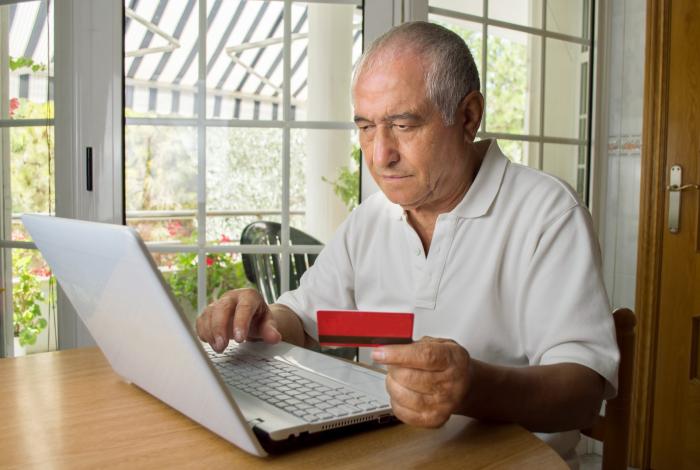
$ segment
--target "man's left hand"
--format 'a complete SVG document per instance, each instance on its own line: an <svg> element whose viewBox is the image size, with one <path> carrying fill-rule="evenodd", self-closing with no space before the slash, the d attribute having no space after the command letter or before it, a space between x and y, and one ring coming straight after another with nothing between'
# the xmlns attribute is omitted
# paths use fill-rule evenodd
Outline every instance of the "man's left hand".
<svg viewBox="0 0 700 470"><path fill-rule="evenodd" d="M418 342L408 345L384 346L373 351L372 358L376 363L388 365L388 372L386 386L391 399L391 403L395 416L407 424L426 427L440 427L455 413L463 407L470 387L470 357L467 351L452 340L424 337Z"/></svg>

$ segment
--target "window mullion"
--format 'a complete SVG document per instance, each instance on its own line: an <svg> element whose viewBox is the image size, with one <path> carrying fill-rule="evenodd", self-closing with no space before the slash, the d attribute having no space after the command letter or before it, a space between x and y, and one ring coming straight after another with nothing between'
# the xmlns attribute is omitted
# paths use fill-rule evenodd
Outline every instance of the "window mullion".
<svg viewBox="0 0 700 470"><path fill-rule="evenodd" d="M488 18L488 0L483 0L483 10L484 20L482 24L482 36L481 59L480 57L482 68L482 93L484 100L484 104L487 103L487 72L488 62L487 64L488 24L487 20ZM486 133L487 109L486 104L484 106L481 123L481 131Z"/></svg>
<svg viewBox="0 0 700 470"><path fill-rule="evenodd" d="M197 130L198 143L197 147L198 159L197 184L197 258L198 262L197 281L197 299L198 311L202 311L207 305L207 294L206 234L206 109L206 78L207 14L207 0L199 0L198 22L199 26L198 55L198 73Z"/></svg>
<svg viewBox="0 0 700 470"><path fill-rule="evenodd" d="M2 248L0 252L0 264L3 283L0 287L5 290L0 308L0 357L12 356L13 352L13 333L12 298L11 293L12 281L11 250ZM11 204L10 193L9 157L10 153L9 136L9 128L1 127L0 132L0 155L3 159L0 163L0 181L2 185L2 192L0 196L0 212L2 219L0 223L0 239L5 240L9 238L11 219L10 208ZM9 21L7 8L0 7L0 120L5 120L9 118L9 67Z"/></svg>
<svg viewBox="0 0 700 470"><path fill-rule="evenodd" d="M281 271L281 292L289 291L289 271L290 265L289 261L290 227L289 215L290 199L290 184L291 134L290 123L292 119L291 100L291 47L291 0L285 0L283 16L284 20L283 31L283 117L285 125L283 129L282 164L282 200L281 217L282 235L281 239L282 251L280 263Z"/></svg>
<svg viewBox="0 0 700 470"><path fill-rule="evenodd" d="M546 45L547 41L546 37L542 37L541 42L540 79L540 87L539 106L540 112L539 133L540 137L544 137L545 115L545 91L546 69ZM539 170L543 170L544 151L544 142L542 139L539 144L539 149L537 157L537 167ZM542 0L542 27L545 31L547 27L547 0Z"/></svg>

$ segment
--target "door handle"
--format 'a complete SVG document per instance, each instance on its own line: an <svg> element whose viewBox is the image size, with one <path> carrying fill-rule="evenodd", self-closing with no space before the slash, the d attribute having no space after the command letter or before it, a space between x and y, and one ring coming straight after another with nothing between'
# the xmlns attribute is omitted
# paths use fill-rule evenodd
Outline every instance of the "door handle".
<svg viewBox="0 0 700 470"><path fill-rule="evenodd" d="M671 233L678 233L679 227L681 192L687 190L700 190L700 185L691 183L683 185L682 182L682 167L679 165L672 165L670 173L669 184L666 189L669 191L669 229Z"/></svg>

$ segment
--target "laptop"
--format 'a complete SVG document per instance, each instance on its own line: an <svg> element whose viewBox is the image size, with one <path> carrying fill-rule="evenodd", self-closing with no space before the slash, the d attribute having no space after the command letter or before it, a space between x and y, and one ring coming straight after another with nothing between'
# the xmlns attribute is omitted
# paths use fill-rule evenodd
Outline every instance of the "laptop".
<svg viewBox="0 0 700 470"><path fill-rule="evenodd" d="M272 346L258 342L231 343L220 355L198 339L136 231L129 227L36 215L23 215L23 223L55 275L60 285L116 373L126 381L135 385L247 452L259 456L297 446L303 441L356 428L372 427L394 421L382 373L345 361L282 342Z"/></svg>

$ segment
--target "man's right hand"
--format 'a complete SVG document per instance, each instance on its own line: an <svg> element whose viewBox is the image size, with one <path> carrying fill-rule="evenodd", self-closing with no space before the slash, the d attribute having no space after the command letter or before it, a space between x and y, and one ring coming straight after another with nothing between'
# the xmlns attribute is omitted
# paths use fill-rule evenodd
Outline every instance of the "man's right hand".
<svg viewBox="0 0 700 470"><path fill-rule="evenodd" d="M270 344L278 343L282 338L269 307L258 291L251 289L238 289L227 292L216 301L212 303L197 317L196 324L197 333L200 339L210 344L215 351L222 352L226 347L231 339L235 339L239 343L249 339L257 340L261 339Z"/></svg>

